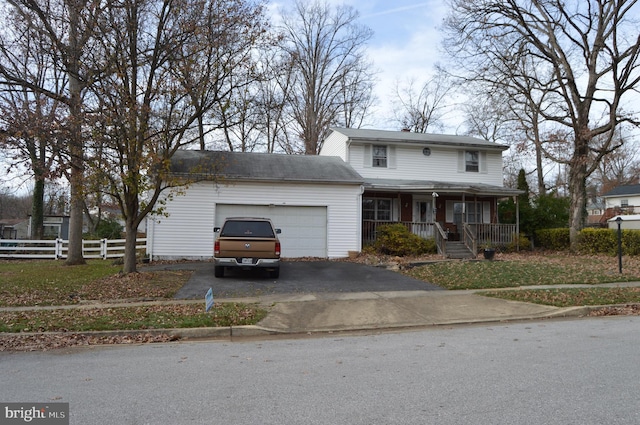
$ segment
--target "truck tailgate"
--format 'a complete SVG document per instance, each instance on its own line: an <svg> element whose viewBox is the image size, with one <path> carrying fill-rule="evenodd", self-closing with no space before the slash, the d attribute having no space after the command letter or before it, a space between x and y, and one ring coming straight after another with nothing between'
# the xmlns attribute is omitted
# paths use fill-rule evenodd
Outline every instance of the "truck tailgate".
<svg viewBox="0 0 640 425"><path fill-rule="evenodd" d="M219 257L225 258L236 257L234 258L246 257L269 258L277 258L275 251L275 242L273 239L247 238L225 238L220 240L220 252Z"/></svg>

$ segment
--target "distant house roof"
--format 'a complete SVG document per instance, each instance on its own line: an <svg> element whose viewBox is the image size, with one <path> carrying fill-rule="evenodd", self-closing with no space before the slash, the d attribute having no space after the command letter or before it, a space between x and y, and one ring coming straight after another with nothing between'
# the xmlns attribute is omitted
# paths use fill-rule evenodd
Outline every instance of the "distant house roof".
<svg viewBox="0 0 640 425"><path fill-rule="evenodd" d="M640 195L640 185L626 185L624 186L619 186L606 193L601 197L614 197L621 196L636 195Z"/></svg>
<svg viewBox="0 0 640 425"><path fill-rule="evenodd" d="M331 128L332 131L340 133L346 136L353 141L360 141L394 143L404 143L434 146L432 145L460 146L496 149L504 151L508 149L508 146L473 137L467 136L436 134L419 133L404 131L373 130L369 129L340 128Z"/></svg>
<svg viewBox="0 0 640 425"><path fill-rule="evenodd" d="M186 176L203 179L217 177L229 180L297 182L310 182L344 184L361 184L364 180L351 166L338 157L309 155L292 155L244 152L204 151L198 150L178 150L171 159L171 173L177 176Z"/></svg>

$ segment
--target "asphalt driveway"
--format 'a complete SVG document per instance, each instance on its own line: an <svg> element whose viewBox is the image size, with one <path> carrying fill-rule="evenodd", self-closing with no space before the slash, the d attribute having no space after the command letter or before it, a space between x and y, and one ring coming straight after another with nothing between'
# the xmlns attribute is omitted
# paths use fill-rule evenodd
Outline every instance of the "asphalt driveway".
<svg viewBox="0 0 640 425"><path fill-rule="evenodd" d="M226 269L224 278L215 278L214 273L214 264L210 262L198 262L160 265L145 267L144 270L194 270L192 277L174 296L178 299L196 299L204 297L209 288L213 288L214 298L223 298L251 297L278 294L331 293L375 292L388 291L419 291L442 290L442 288L383 268L347 262L315 261L299 261L289 262L285 261L281 263L280 277L276 279L269 278L267 273L259 270L234 270Z"/></svg>

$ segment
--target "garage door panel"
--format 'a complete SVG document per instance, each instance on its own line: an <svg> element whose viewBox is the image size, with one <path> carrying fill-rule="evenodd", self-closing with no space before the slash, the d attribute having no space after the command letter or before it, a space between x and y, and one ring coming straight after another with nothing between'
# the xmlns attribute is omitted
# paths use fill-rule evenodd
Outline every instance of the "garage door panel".
<svg viewBox="0 0 640 425"><path fill-rule="evenodd" d="M222 225L226 217L237 216L250 216L271 218L275 228L279 228L283 231L279 236L282 246L282 256L291 258L300 257L327 257L327 211L326 207L246 205L217 204L215 222L218 227Z"/></svg>

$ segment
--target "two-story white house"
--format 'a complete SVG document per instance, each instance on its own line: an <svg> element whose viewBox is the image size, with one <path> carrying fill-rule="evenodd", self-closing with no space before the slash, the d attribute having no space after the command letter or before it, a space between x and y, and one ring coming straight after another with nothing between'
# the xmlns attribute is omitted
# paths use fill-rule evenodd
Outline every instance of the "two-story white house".
<svg viewBox="0 0 640 425"><path fill-rule="evenodd" d="M283 257L307 257L340 258L361 250L363 245L374 240L377 226L383 223L400 222L422 237L435 237L442 251L446 251L446 241L463 240L470 249L490 239L495 244L508 243L517 232L517 225L501 225L497 223L497 200L516 195L521 191L502 187L502 152L508 147L479 139L462 136L420 134L407 132L334 128L326 139L319 156L207 151L179 151L172 160L172 173L193 181L165 205L164 214L151 217L148 223L148 251L152 259L176 258L205 259L212 257L214 229L228 216L262 216L271 218L277 228L281 228Z"/></svg>
<svg viewBox="0 0 640 425"><path fill-rule="evenodd" d="M497 201L502 198L519 195L520 191L503 187L502 154L506 146L467 136L440 135L405 132L335 128L324 142L320 155L337 155L350 165L364 178L362 214L364 242L375 239L375 230L380 223L402 222L407 224L413 232L426 237L437 237L440 230L445 232L449 240L464 240L466 227L482 243L490 242L498 244L508 243L517 231L513 226L497 226Z"/></svg>

